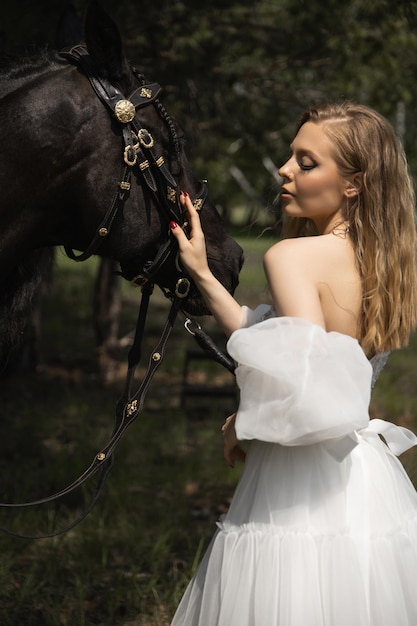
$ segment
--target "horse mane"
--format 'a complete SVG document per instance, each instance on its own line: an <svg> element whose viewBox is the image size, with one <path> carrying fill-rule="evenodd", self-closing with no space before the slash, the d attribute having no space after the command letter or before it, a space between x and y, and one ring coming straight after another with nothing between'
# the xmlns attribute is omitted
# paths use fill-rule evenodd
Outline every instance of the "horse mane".
<svg viewBox="0 0 417 626"><path fill-rule="evenodd" d="M65 65L65 61L59 57L58 53L54 50L43 48L37 50L30 54L28 53L22 58L21 56L17 57L8 55L0 60L0 97L4 96L18 88L21 84L29 78L34 78Z"/></svg>
<svg viewBox="0 0 417 626"><path fill-rule="evenodd" d="M30 342L37 338L37 326L39 322L41 302L47 291L51 282L54 253L54 248L44 248L31 251L16 265L10 269L8 273L0 282L0 376L13 370L16 366L21 364L22 356L22 346L26 346L26 352ZM34 351L34 346L29 346L29 350Z"/></svg>
<svg viewBox="0 0 417 626"><path fill-rule="evenodd" d="M0 377L6 372L12 371L21 359L21 350L30 336L35 336L34 328L37 306L42 298L42 294L49 285L51 279L54 251L50 248L31 250L15 265L10 267L5 275L0 277ZM27 54L22 58L10 54L0 60L0 98L5 96L17 89L29 78L35 78L63 65L58 55L55 51L43 48Z"/></svg>
<svg viewBox="0 0 417 626"><path fill-rule="evenodd" d="M13 372L17 368L32 368L37 365L38 349L36 344L39 337L39 330L42 301L48 290L51 281L54 251L51 247L31 252L20 264L14 267L1 285L0 306L0 330L1 334L0 351L0 377Z"/></svg>

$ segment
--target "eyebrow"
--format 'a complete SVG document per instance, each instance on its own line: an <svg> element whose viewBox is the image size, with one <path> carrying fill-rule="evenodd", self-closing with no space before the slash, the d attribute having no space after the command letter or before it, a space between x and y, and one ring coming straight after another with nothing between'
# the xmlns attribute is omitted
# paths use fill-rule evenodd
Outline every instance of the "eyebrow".
<svg viewBox="0 0 417 626"><path fill-rule="evenodd" d="M302 154L311 158L315 158L315 159L319 158L319 155L316 153L308 149L304 148L299 148L298 147L297 152ZM292 142L290 145L290 147L291 153L294 154L294 147Z"/></svg>

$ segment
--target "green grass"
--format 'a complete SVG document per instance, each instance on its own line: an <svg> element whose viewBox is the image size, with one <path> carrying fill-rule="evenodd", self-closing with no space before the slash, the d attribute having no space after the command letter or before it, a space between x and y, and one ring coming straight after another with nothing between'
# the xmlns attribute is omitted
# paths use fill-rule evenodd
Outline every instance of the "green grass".
<svg viewBox="0 0 417 626"><path fill-rule="evenodd" d="M215 522L227 508L241 469L231 470L223 459L220 425L234 407L233 399L188 399L185 406L180 405L182 372L186 351L197 347L179 320L168 343L167 357L157 373L148 393L143 414L134 422L117 449L115 461L98 504L84 522L58 539L22 540L0 533L0 625L5 626L152 626L167 625L185 587L215 529ZM97 263L73 264L59 253L54 285L45 307L41 366L36 373L23 374L0 382L2 500L20 501L47 495L64 486L82 472L111 435L115 403L123 388L126 354L122 354L115 381L104 385L99 377L91 317L92 284ZM416 429L417 401L414 384L417 379L416 338L407 350L393 354L374 393L371 412L376 416L393 420ZM42 532L72 520L82 509L91 486L67 497L58 508L0 513L0 525L24 532ZM254 306L268 298L261 266L263 251L274 241L268 233L257 239L238 235L246 253L246 264L237 293L238 301ZM145 350L149 351L157 340L170 304L157 291L152 301ZM121 336L133 329L141 292L124 284ZM203 364L196 375L219 384L230 382L229 374L213 363ZM415 474L415 452L404 456L410 471ZM215 326L207 317L202 324L211 331Z"/></svg>

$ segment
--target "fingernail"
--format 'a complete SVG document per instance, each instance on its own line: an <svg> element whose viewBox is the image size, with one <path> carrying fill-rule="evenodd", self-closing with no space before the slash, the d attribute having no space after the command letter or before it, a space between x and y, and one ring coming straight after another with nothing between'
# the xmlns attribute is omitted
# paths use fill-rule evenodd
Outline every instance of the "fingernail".
<svg viewBox="0 0 417 626"><path fill-rule="evenodd" d="M178 224L174 221L171 221L170 224L169 223L171 229L173 229L177 228Z"/></svg>

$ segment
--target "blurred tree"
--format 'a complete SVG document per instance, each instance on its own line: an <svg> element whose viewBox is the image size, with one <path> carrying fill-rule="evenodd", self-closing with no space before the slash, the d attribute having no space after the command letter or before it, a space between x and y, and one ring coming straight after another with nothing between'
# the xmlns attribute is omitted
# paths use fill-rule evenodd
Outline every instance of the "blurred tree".
<svg viewBox="0 0 417 626"><path fill-rule="evenodd" d="M156 0L152 3L141 0L102 0L101 4L119 24L130 60L151 80L156 80L164 86L167 106L184 127L189 141L188 151L195 167L202 177L209 178L211 194L220 206L247 203L252 216L254 208L271 205L275 195L274 167L284 160L297 116L308 103L325 99L350 98L373 106L390 119L404 139L413 173L417 172L416 126L417 24L417 0L353 0L345 2L339 0L215 0ZM1 10L2 52L46 43L53 47L57 22L67 2L40 0L35 4L23 0L17 5L7 1ZM74 1L75 8L82 14L87 1Z"/></svg>

